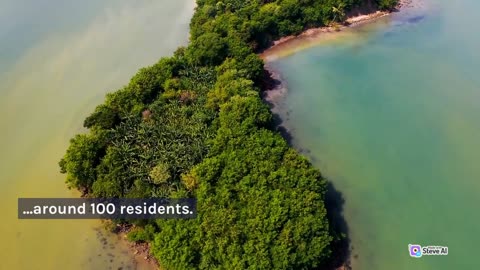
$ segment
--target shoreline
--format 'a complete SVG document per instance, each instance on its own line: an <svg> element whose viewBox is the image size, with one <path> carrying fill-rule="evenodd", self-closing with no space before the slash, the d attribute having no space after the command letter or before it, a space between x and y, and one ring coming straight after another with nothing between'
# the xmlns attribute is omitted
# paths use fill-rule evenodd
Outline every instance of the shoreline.
<svg viewBox="0 0 480 270"><path fill-rule="evenodd" d="M136 265L142 267L142 269L162 269L160 264L158 260L151 254L151 247L149 243L145 242L139 242L129 241L127 238L128 233L133 230L135 226L131 224L115 224L111 221L107 220L108 221L103 221L105 229L117 235L118 239L126 245L131 252L132 258Z"/></svg>
<svg viewBox="0 0 480 270"><path fill-rule="evenodd" d="M390 15L393 12L383 11L376 11L376 12L363 15L354 16L349 18L342 24L338 24L307 29L298 35L293 35L284 37L278 40L274 41L273 45L268 48L258 55L266 62L268 62L276 59L282 57L282 51L293 47L291 54L297 51L296 48L301 47L302 44L297 44L302 42L315 40L327 34L334 34L342 32L346 29L368 23L380 18Z"/></svg>
<svg viewBox="0 0 480 270"><path fill-rule="evenodd" d="M264 61L264 68L267 74L267 86L261 94L264 102L270 107L270 111L274 116L277 131L281 133L284 138L292 139L291 130L282 123L284 118L288 119L289 112L284 99L288 91L288 86L280 71L273 67L270 63L280 58L286 57L290 55L317 45L321 41L325 41L329 38L337 38L347 30L356 27L375 22L375 21L406 9L418 8L423 4L421 0L400 0L395 9L390 11L381 11L377 10L366 14L361 14L347 18L344 24L307 29L298 35L294 36L288 36L275 41L272 46L268 48L259 54L260 58ZM338 249L332 252L331 265L327 266L332 270L353 270L352 261L352 249L348 235L346 239L341 240L336 244Z"/></svg>
<svg viewBox="0 0 480 270"><path fill-rule="evenodd" d="M345 31L345 30L374 22L379 19L389 16L406 8L414 8L422 1L414 0L400 0L395 9L388 11L375 10L370 10L364 13L360 12L355 15L349 16L343 23L338 23L331 25L308 29L297 35L293 35L287 36L273 42L273 45L258 54L260 57L266 64L277 59L282 58L307 48L315 46L315 41L320 41L329 37L332 38Z"/></svg>
<svg viewBox="0 0 480 270"><path fill-rule="evenodd" d="M272 46L259 53L260 58L264 61L264 68L268 74L270 82L269 85L262 94L262 98L266 103L270 105L270 109L272 113L280 113L278 107L283 106L280 102L282 97L284 97L288 90L286 81L282 78L282 74L271 65L270 63L298 52L318 45L319 43L335 39L348 34L347 30L357 27L373 23L378 20L409 9L420 9L424 4L424 0L400 0L395 9L388 11L371 10L370 12L363 14L358 14L347 18L344 24L339 24L332 26L326 26L308 29L297 35L287 36L275 41Z"/></svg>
<svg viewBox="0 0 480 270"><path fill-rule="evenodd" d="M307 41L317 40L329 34L334 35L344 32L344 30L373 22L376 20L390 15L415 0L400 0L396 10L390 11L381 11L377 10L371 13L361 14L347 18L343 24L338 24L331 26L326 26L315 28L310 28L295 36L293 35L282 38L276 41L259 55L265 64L264 68L269 74L271 80L275 82L272 86L266 88L262 99L270 105L270 111L277 114L279 111L276 107L281 104L278 103L285 95L288 89L285 81L282 77L280 72L267 64L271 61L280 58L285 55L278 56L288 49L288 55L304 49L299 43ZM153 256L151 255L149 243L130 242L127 238L127 234L133 229L133 225L118 224L112 230L129 248L132 252L133 258L136 262L155 269L162 269L160 262ZM335 270L351 269L348 261ZM194 3L193 7L196 8L196 1L191 1ZM289 50L292 46L294 50Z"/></svg>
<svg viewBox="0 0 480 270"><path fill-rule="evenodd" d="M117 225L117 228L121 231L117 232L122 241L125 241L128 246L133 252L133 259L138 263L143 263L144 267L148 267L152 269L161 269L160 263L151 253L151 247L150 243L144 242L132 242L127 239L127 234L135 227L133 226Z"/></svg>

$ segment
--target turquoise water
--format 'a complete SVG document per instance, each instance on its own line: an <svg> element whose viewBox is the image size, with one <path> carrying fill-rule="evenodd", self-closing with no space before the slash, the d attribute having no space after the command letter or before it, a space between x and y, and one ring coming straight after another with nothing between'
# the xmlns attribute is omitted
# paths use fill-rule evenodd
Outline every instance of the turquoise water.
<svg viewBox="0 0 480 270"><path fill-rule="evenodd" d="M431 2L424 8L401 13L368 26L356 28L343 37L276 61L270 64L281 73L288 85L288 93L277 107L286 127L291 131L295 147L306 149L313 162L342 194L345 200L343 213L348 225L352 248L352 269L368 270L387 269L480 269L480 262L477 257L480 240L480 88L480 59L477 14L480 2L472 0L450 1ZM410 258L407 244L449 246L448 256L424 256L420 258Z"/></svg>
<svg viewBox="0 0 480 270"><path fill-rule="evenodd" d="M175 1L167 0L86 0L82 1L66 0L1 0L0 6L0 209L2 214L0 224L0 269L147 269L151 267L142 260L136 260L126 244L115 235L106 233L99 221L85 220L17 220L17 197L79 197L78 193L68 190L64 184L65 176L59 173L58 161L66 151L69 139L75 134L82 131L83 119L103 100L106 93L125 85L138 68L152 64L162 56L169 55L180 45L187 42L189 21L193 12L194 2L190 0Z"/></svg>

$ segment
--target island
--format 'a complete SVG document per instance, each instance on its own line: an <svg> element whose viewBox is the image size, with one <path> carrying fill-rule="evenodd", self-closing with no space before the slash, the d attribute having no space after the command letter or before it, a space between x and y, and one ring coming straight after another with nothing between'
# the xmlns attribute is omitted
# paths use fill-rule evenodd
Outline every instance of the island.
<svg viewBox="0 0 480 270"><path fill-rule="evenodd" d="M60 164L61 171L67 174L66 182L71 187L81 190L85 196L111 198L141 198L154 197L177 198L197 198L198 218L189 220L115 221L134 225L128 234L129 240L148 243L152 254L164 269L309 269L330 267L335 260L338 244L345 238L332 224L325 206L327 182L305 157L298 154L277 131L270 109L260 96L271 84L271 79L259 54L283 37L298 35L308 29L343 23L351 10L367 5L374 5L377 10L393 10L397 4L397 0L279 0L275 1L199 0L190 27L190 41L188 46L178 48L172 57L162 58L154 65L140 69L125 87L107 95L106 100L83 122L89 133L74 136Z"/></svg>

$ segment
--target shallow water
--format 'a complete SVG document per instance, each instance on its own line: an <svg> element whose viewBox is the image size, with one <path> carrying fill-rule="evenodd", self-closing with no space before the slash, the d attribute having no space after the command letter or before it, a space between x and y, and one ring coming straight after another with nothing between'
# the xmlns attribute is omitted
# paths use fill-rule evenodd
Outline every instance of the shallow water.
<svg viewBox="0 0 480 270"><path fill-rule="evenodd" d="M152 1L104 0L67 1L3 0L0 4L0 134L0 207L2 213L0 228L2 239L0 243L0 269L119 269L145 269L147 265L134 261L126 246L116 236L105 233L99 221L81 220L17 220L17 197L78 197L76 192L67 190L57 164L68 145L68 141L75 133L82 132L82 121L103 99L106 92L115 90L125 84L138 68L154 63L161 56L171 54L176 47L187 42L188 36L188 24L193 11L194 2L190 0L175 1L163 0Z"/></svg>
<svg viewBox="0 0 480 270"><path fill-rule="evenodd" d="M362 270L399 269L480 269L480 263L476 257L480 240L480 215L478 209L480 202L480 77L477 72L480 68L480 37L477 33L478 24L475 20L480 2L472 0L450 1L429 2L428 9L411 10L381 20L374 24L350 30L334 40L330 39L315 47L276 61L269 64L281 73L288 85L288 93L276 108L293 137L293 145L306 151L314 163L342 194L345 200L343 213L347 222L351 239L353 268ZM449 255L411 258L408 251L408 244L449 246Z"/></svg>

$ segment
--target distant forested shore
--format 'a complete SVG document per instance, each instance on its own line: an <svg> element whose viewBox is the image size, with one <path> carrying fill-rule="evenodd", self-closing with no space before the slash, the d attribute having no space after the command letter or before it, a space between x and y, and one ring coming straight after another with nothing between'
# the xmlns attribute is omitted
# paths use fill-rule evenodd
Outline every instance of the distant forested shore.
<svg viewBox="0 0 480 270"><path fill-rule="evenodd" d="M397 0L199 0L190 25L190 41L188 46L178 48L172 57L162 58L154 65L140 69L127 85L108 96L83 123L90 132L74 136L60 164L61 171L67 174L67 185L82 190L89 196L137 198L152 197L182 198L197 197L198 218L190 220L127 221L136 225L129 235L129 240L150 243L152 253L164 269L311 269L326 266L335 255L334 245L342 239L328 219L324 201L328 183L305 157L299 155L276 130L269 107L262 101L261 94L269 84L269 77L257 52L267 48L278 38L298 34L307 29L344 21L346 12L356 7L373 3L380 9L393 9Z"/></svg>

